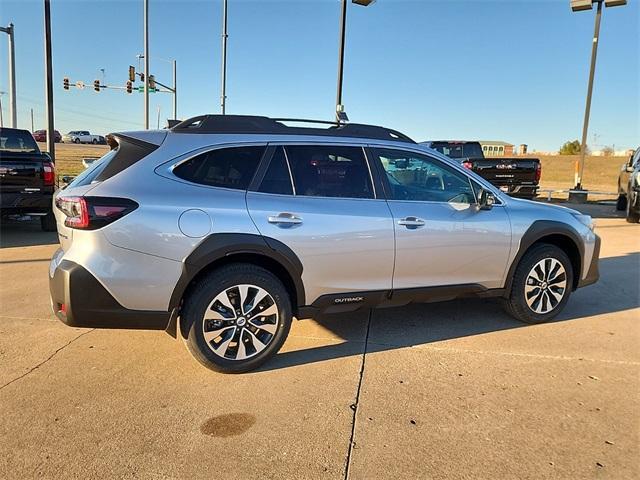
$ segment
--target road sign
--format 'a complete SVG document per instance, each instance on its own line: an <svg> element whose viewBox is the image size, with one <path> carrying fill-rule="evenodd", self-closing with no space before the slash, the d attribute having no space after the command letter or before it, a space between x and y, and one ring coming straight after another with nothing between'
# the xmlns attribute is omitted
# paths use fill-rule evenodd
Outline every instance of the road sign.
<svg viewBox="0 0 640 480"><path fill-rule="evenodd" d="M76 87L80 89L84 89L85 87L85 83L82 81L77 81L75 84Z"/></svg>
<svg viewBox="0 0 640 480"><path fill-rule="evenodd" d="M138 92L144 92L144 86L138 86L137 88ZM154 88L149 88L149 92L152 93L154 93L158 90Z"/></svg>

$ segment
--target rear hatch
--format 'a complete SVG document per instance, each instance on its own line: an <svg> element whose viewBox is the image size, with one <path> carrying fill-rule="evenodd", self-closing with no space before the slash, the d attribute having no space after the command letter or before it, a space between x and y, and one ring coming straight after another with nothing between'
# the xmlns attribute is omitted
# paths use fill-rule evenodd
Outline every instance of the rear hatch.
<svg viewBox="0 0 640 480"><path fill-rule="evenodd" d="M472 170L490 182L495 185L502 186L530 184L534 185L538 183L539 177L538 169L539 163L539 159L501 158L497 157L495 158L469 159Z"/></svg>

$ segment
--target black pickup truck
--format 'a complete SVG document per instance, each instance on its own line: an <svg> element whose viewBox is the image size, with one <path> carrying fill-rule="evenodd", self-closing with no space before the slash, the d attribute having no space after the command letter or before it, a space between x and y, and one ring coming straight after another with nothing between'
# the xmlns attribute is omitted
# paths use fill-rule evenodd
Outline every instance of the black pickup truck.
<svg viewBox="0 0 640 480"><path fill-rule="evenodd" d="M536 197L541 173L541 164L538 158L520 158L496 157L485 158L483 151L479 142L473 141L445 141L434 141L422 142L422 144L440 152L475 172L510 195L518 197L532 199Z"/></svg>
<svg viewBox="0 0 640 480"><path fill-rule="evenodd" d="M31 133L26 130L7 128L0 128L0 216L39 216L42 229L46 231L56 231L56 224L52 208L52 199L55 188L55 167L48 154L41 152Z"/></svg>

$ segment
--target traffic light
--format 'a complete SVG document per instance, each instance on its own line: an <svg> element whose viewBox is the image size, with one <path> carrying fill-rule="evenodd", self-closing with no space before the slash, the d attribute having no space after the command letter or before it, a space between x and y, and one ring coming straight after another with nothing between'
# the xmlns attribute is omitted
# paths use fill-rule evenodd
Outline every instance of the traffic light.
<svg viewBox="0 0 640 480"><path fill-rule="evenodd" d="M128 80L126 84L126 91L128 94L132 93L132 81L130 80Z"/></svg>
<svg viewBox="0 0 640 480"><path fill-rule="evenodd" d="M149 87L150 89L154 89L156 88L155 77L154 75L149 75Z"/></svg>
<svg viewBox="0 0 640 480"><path fill-rule="evenodd" d="M130 82L134 82L135 80L135 67L133 66L129 66L129 80Z"/></svg>
<svg viewBox="0 0 640 480"><path fill-rule="evenodd" d="M63 87L65 90L69 90L69 79L68 77L64 77L63 80Z"/></svg>
<svg viewBox="0 0 640 480"><path fill-rule="evenodd" d="M142 73L137 74L140 76L140 81L144 82L145 76L145 75L146 74Z"/></svg>
<svg viewBox="0 0 640 480"><path fill-rule="evenodd" d="M100 92L100 81L98 80L94 80L93 85L94 85L94 89L96 92Z"/></svg>

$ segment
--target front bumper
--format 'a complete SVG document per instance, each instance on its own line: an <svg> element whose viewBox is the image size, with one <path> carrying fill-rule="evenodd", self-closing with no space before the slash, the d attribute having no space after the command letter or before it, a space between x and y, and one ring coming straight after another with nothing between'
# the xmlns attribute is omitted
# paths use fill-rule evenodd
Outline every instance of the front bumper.
<svg viewBox="0 0 640 480"><path fill-rule="evenodd" d="M591 260L586 276L578 282L578 288L590 285L596 283L599 279L599 256L601 244L601 240L599 236L595 234L595 243L593 253Z"/></svg>
<svg viewBox="0 0 640 480"><path fill-rule="evenodd" d="M77 263L62 259L64 251L58 250L52 258L49 271L49 283L52 308L56 316L66 325L74 327L105 328L117 328L155 330L165 330L169 322L170 312L154 311L130 310L120 305L117 301L91 273Z"/></svg>

